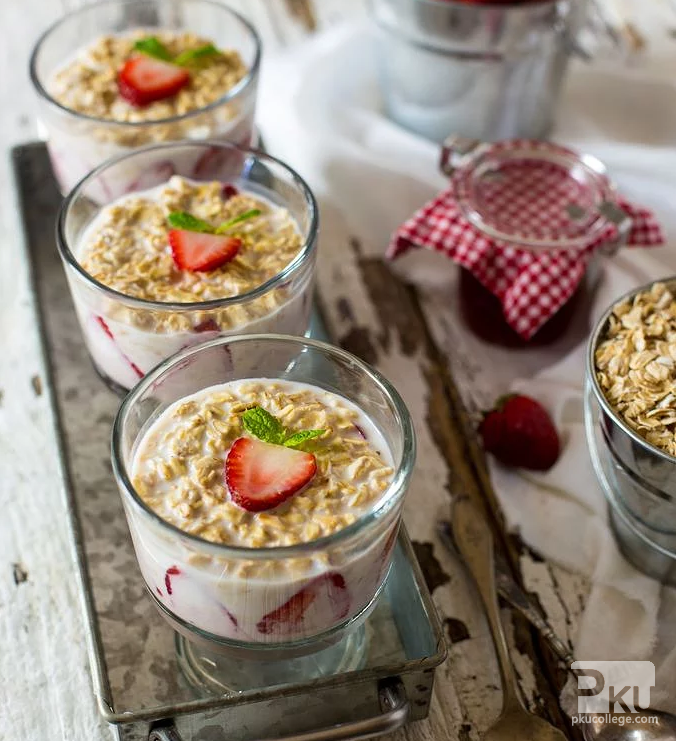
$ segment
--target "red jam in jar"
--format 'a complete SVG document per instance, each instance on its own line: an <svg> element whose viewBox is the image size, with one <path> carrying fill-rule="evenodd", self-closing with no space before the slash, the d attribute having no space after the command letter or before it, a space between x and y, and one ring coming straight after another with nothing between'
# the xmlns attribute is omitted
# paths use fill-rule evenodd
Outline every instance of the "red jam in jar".
<svg viewBox="0 0 676 741"><path fill-rule="evenodd" d="M470 255L477 265L491 265L493 280L525 269L518 252L530 252L534 257L529 266L548 254L570 250L575 255L559 268L553 259L543 260L536 293L546 295L548 290L557 290L562 276L554 271L577 267L576 256L591 244L603 243L604 235L614 232L613 242L602 246L617 249L627 236L631 221L616 203L614 189L601 162L550 142L519 140L484 143L455 136L446 142L442 151L441 170L451 178L452 192L463 218L475 229L477 239L463 243L463 256ZM593 282L587 271L569 300L526 341L507 323L500 300L469 270L461 266L459 284L460 311L467 327L484 341L509 347L544 345L554 342L565 334L577 314L588 308L589 302L584 299ZM597 264L593 255L587 267Z"/></svg>
<svg viewBox="0 0 676 741"><path fill-rule="evenodd" d="M587 291L587 284L584 280L568 301L527 340L520 336L506 321L500 301L492 292L485 288L477 278L468 270L461 267L459 279L459 299L461 316L468 329L481 339L489 343L511 348L548 345L560 339L566 332L575 317Z"/></svg>

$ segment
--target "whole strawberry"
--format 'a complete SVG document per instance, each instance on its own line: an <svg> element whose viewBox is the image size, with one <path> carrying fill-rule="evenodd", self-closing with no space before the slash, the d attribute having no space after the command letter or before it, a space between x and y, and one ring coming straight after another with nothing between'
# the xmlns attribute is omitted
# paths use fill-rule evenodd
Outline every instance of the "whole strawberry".
<svg viewBox="0 0 676 741"><path fill-rule="evenodd" d="M549 470L558 459L560 448L559 437L550 416L539 402L527 396L516 394L499 398L493 409L486 413L479 427L485 450L491 453L506 466L541 471Z"/></svg>

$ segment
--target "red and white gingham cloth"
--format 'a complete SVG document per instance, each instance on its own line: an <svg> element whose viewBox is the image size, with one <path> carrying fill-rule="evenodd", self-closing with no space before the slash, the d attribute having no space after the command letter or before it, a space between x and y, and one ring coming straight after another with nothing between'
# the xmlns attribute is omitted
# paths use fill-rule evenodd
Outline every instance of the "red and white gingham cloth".
<svg viewBox="0 0 676 741"><path fill-rule="evenodd" d="M583 277L590 259L596 249L616 236L616 227L610 224L580 249L530 250L492 239L465 218L455 198L456 188L462 188L462 179L423 207L395 231L387 251L387 258L394 259L415 246L442 252L469 271L500 300L507 323L526 341L572 296ZM519 225L523 234L524 224L530 236L543 236L566 226L566 205L574 202L585 208L590 195L570 177L561 178L561 168L543 161L517 160L510 165L509 190L498 183L494 192L484 186L483 216L499 218L502 228ZM664 244L662 229L650 210L629 203L621 197L616 202L633 219L627 245L648 247ZM506 147L521 146L524 141L501 143ZM540 149L549 146L542 141L534 145Z"/></svg>

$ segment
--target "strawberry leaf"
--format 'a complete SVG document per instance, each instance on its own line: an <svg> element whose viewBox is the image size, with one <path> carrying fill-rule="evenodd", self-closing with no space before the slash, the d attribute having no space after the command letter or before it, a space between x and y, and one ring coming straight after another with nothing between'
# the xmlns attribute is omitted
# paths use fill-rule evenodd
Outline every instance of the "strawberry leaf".
<svg viewBox="0 0 676 741"><path fill-rule="evenodd" d="M282 444L286 436L282 425L275 417L265 410L260 407L254 407L245 411L242 415L242 422L246 430L251 434L263 441L273 444Z"/></svg>
<svg viewBox="0 0 676 741"><path fill-rule="evenodd" d="M222 234L234 226L245 221L260 215L261 211L258 209L251 209L219 225L214 232L217 234Z"/></svg>
<svg viewBox="0 0 676 741"><path fill-rule="evenodd" d="M169 224L174 228L203 233L214 233L214 228L207 222L194 216L187 212L181 211L171 212L168 217Z"/></svg>
<svg viewBox="0 0 676 741"><path fill-rule="evenodd" d="M139 40L134 44L133 49L146 55L167 62L172 62L172 57L169 51L157 37L151 36Z"/></svg>
<svg viewBox="0 0 676 741"><path fill-rule="evenodd" d="M209 43L200 47L182 52L173 60L174 64L185 67L195 66L200 64L204 61L208 61L208 58L221 55L221 53L213 44Z"/></svg>
<svg viewBox="0 0 676 741"><path fill-rule="evenodd" d="M311 430L304 430L293 434L284 441L284 446L292 448L297 448L305 442L316 438L324 434L326 430L320 429L315 429Z"/></svg>

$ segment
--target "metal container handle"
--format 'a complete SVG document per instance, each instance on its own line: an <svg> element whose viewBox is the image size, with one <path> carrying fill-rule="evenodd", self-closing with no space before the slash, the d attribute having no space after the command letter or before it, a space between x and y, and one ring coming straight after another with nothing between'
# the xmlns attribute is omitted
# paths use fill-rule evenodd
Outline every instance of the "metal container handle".
<svg viewBox="0 0 676 741"><path fill-rule="evenodd" d="M482 150L491 146L491 143L457 135L451 135L443 141L439 162L439 168L443 174L450 178L454 176L457 170L464 167L474 158L481 154ZM616 227L617 232L614 238L608 240L599 248L599 252L604 255L611 256L627 244L632 224L632 219L615 201L605 200L598 206L597 211L604 219Z"/></svg>
<svg viewBox="0 0 676 741"><path fill-rule="evenodd" d="M480 140L456 135L451 135L444 140L442 145L439 166L442 173L448 177L452 177L456 170L468 163L470 159L476 155L478 147L483 143Z"/></svg>
<svg viewBox="0 0 676 741"><path fill-rule="evenodd" d="M602 216L616 227L617 231L617 235L612 239L604 243L600 248L601 254L612 256L621 248L627 244L628 239L632 224L632 219L618 204L612 201L605 201L598 209Z"/></svg>
<svg viewBox="0 0 676 741"><path fill-rule="evenodd" d="M266 739L263 741L343 741L347 739L366 739L396 731L407 722L410 706L403 684L399 678L380 681L378 691L378 695L381 714L360 720L343 723L312 731L271 739ZM172 720L164 724L152 728L147 741L183 741Z"/></svg>

